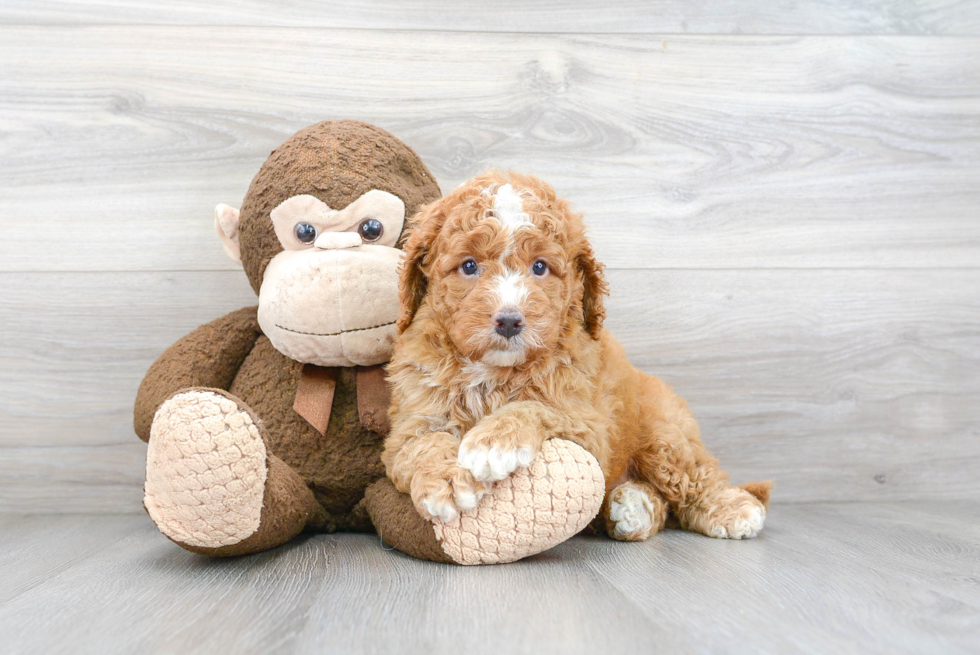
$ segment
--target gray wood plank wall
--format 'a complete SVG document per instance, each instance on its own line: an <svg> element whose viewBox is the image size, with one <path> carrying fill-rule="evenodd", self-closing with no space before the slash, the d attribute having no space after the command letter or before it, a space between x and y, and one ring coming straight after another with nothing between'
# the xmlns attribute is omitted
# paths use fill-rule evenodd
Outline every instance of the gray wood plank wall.
<svg viewBox="0 0 980 655"><path fill-rule="evenodd" d="M7 333L0 343L0 509L19 511L140 511L144 447L131 432L131 404L142 373L164 348L195 326L255 300L242 274L223 255L210 223L216 202L238 203L267 153L297 128L324 118L359 118L389 129L419 151L446 190L493 164L541 175L584 211L612 285L608 324L639 366L672 382L698 412L706 440L737 480L775 477L779 501L949 499L978 497L980 458L980 3L950 2L694 3L683 2L543 3L533 11L516 2L483 3L290 3L285 9L263 2L13 1L0 6L0 316Z"/></svg>

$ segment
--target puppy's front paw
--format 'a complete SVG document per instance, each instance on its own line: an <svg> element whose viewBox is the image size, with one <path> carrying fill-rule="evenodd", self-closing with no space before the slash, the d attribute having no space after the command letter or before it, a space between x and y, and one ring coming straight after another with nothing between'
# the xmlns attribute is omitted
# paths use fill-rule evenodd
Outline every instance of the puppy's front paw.
<svg viewBox="0 0 980 655"><path fill-rule="evenodd" d="M528 467L538 452L533 435L527 434L526 430L509 421L489 420L485 419L472 428L464 437L459 447L457 462L459 467L469 471L476 480L483 482L493 482L505 479L519 467Z"/></svg>
<svg viewBox="0 0 980 655"><path fill-rule="evenodd" d="M485 486L473 478L468 471L458 469L442 474L431 472L417 472L411 482L411 495L416 508L423 517L431 520L436 518L447 523L457 518L459 512L474 508L487 490Z"/></svg>

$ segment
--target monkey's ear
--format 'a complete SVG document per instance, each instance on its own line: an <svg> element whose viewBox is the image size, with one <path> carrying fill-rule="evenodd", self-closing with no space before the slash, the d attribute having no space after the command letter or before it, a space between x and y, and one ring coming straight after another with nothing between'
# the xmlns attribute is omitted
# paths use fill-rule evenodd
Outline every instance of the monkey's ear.
<svg viewBox="0 0 980 655"><path fill-rule="evenodd" d="M241 258L239 236L240 214L239 210L224 204L218 204L215 208L215 228L227 256L238 264L242 265Z"/></svg>
<svg viewBox="0 0 980 655"><path fill-rule="evenodd" d="M421 208L409 225L408 235L403 248L405 255L401 265L399 276L399 290L400 314L397 324L398 333L403 332L411 323L426 294L428 282L423 269L432 244L445 222L444 201L439 200Z"/></svg>

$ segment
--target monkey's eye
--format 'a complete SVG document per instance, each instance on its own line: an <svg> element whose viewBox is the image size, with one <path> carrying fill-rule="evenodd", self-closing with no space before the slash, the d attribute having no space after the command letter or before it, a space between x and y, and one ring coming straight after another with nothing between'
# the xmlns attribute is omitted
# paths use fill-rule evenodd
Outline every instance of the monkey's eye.
<svg viewBox="0 0 980 655"><path fill-rule="evenodd" d="M315 227L308 223L298 223L295 227L294 231L296 236L299 241L305 244L311 243L317 238L317 231Z"/></svg>
<svg viewBox="0 0 980 655"><path fill-rule="evenodd" d="M379 220L371 218L362 221L358 227L358 232L364 241L371 242L378 240L382 235L384 230L383 225Z"/></svg>
<svg viewBox="0 0 980 655"><path fill-rule="evenodd" d="M460 265L459 269L462 274L466 276L472 276L478 274L478 266L475 260L471 259L468 259Z"/></svg>
<svg viewBox="0 0 980 655"><path fill-rule="evenodd" d="M533 264L531 268L533 274L537 276L543 276L548 273L549 269L548 265L542 260L536 260Z"/></svg>

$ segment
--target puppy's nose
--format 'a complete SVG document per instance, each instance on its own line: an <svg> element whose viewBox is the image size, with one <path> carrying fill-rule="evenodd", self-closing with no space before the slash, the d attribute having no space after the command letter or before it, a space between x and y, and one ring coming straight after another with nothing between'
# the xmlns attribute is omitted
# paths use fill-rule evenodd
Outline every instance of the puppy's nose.
<svg viewBox="0 0 980 655"><path fill-rule="evenodd" d="M519 312L515 310L503 310L495 316L494 321L496 325L495 331L502 336L509 339L520 333L523 328L523 315Z"/></svg>

